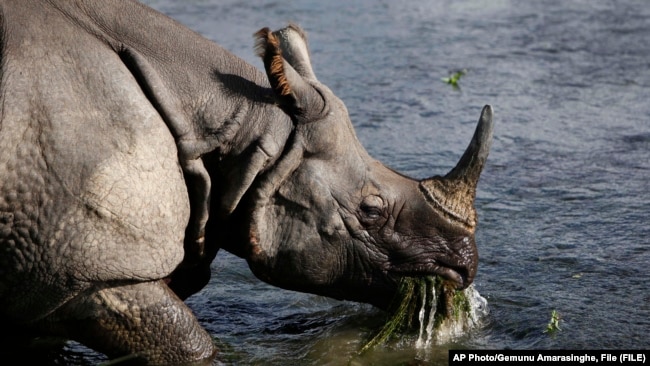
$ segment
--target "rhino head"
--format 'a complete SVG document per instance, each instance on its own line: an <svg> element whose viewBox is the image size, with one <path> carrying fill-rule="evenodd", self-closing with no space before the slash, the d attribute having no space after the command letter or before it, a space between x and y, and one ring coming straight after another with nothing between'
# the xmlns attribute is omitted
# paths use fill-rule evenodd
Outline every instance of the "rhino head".
<svg viewBox="0 0 650 366"><path fill-rule="evenodd" d="M387 307L396 291L400 276L441 275L461 289L471 284L477 271L478 256L474 236L477 220L474 204L477 181L488 154L492 132L492 110L488 105L484 108L473 139L456 167L446 175L416 180L397 173L369 156L356 137L345 106L327 87L318 81L312 69L305 36L297 26L290 26L275 33L266 28L257 32L258 52L263 60L276 104L291 117L294 127L281 155L273 167L260 174L238 208L238 215L245 215L244 239L247 247L242 253L255 275L266 282L283 288L372 304L381 308Z"/></svg>

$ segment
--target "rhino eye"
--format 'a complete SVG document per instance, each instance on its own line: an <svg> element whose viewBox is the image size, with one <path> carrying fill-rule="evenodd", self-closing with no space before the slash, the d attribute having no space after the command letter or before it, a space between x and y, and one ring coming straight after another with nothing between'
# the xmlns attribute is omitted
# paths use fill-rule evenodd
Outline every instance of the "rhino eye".
<svg viewBox="0 0 650 366"><path fill-rule="evenodd" d="M372 195L364 198L359 207L362 217L368 220L375 220L381 217L383 212L383 201L381 197Z"/></svg>

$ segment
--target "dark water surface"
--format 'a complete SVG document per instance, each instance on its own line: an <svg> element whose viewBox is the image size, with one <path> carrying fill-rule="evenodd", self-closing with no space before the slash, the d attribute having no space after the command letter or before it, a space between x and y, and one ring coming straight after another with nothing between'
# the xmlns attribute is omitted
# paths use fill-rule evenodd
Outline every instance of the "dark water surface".
<svg viewBox="0 0 650 366"><path fill-rule="evenodd" d="M301 24L309 33L315 74L346 103L360 140L372 155L393 168L417 178L444 173L454 165L468 142L482 106L489 103L495 108L495 141L478 190L477 206L480 218L477 240L481 260L475 286L488 301L490 312L483 328L455 342L419 352L408 342L355 359L354 354L383 317L371 307L271 288L254 278L244 262L222 251L215 260L212 284L188 301L202 323L219 341L222 352L220 363L244 365L394 365L420 359L422 364L445 363L447 348L650 348L650 4L646 1L408 1L191 1L149 0L150 4L261 68L261 62L254 56L252 34L261 27L281 28L288 20ZM68 363L94 363L102 358L71 345ZM459 69L468 69L457 90L440 79ZM561 315L560 330L552 336L543 332L554 309Z"/></svg>

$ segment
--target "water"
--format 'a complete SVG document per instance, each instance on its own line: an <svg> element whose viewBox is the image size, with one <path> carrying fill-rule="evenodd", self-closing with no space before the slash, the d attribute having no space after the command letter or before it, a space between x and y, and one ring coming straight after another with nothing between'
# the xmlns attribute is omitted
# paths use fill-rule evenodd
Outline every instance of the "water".
<svg viewBox="0 0 650 366"><path fill-rule="evenodd" d="M648 348L650 327L650 91L650 9L646 0L598 1L482 1L478 0L444 1L281 1L198 0L194 1L150 0L149 3L261 68L253 49L252 33L264 26L280 28L289 20L299 23L309 32L315 73L346 103L360 140L371 154L393 168L419 178L446 172L454 165L469 140L483 104L491 104L495 110L494 144L478 189L477 207L480 217L477 239L481 261L474 286L487 300L490 311L482 327L451 342L433 345L421 364L445 364L447 348L513 348L517 349L590 348ZM410 338L403 343L356 358L355 352L382 322L382 314L371 307L280 290L258 282L240 260L221 252L214 264L214 278L206 289L188 301L202 323L218 339L222 351L220 362L229 365L391 365L408 363L422 357ZM94 364L103 358L72 344L64 358L68 364ZM457 69L468 69L457 90L439 80ZM561 330L552 335L543 333L554 309L559 313Z"/></svg>
<svg viewBox="0 0 650 366"><path fill-rule="evenodd" d="M426 306L428 294L424 293L421 300L422 300L418 316L420 327L418 337L415 346L418 350L427 349L430 347L433 334L435 318L437 308L433 306L429 308L429 312L427 315L427 306ZM431 286L430 289L430 303L435 304L437 303L437 299L435 287ZM426 321L424 316L428 317Z"/></svg>
<svg viewBox="0 0 650 366"><path fill-rule="evenodd" d="M463 291L464 295L468 302L469 307L469 311L465 312L460 312L452 317L445 319L437 329L433 328L434 324L433 319L436 309L431 309L424 332L426 339L424 342L420 342L420 337L414 346L419 349L427 351L433 346L444 346L478 330L483 324L489 314L489 307L486 299L478 293L473 284ZM436 300L435 288L432 288L432 299ZM420 357L420 359L428 360L428 357Z"/></svg>
<svg viewBox="0 0 650 366"><path fill-rule="evenodd" d="M488 315L489 311L486 299L480 295L473 284L463 291L463 295L468 304L469 311L460 311L460 309L455 309L456 312L450 316L446 316L436 327L436 315L439 309L434 306L427 306L427 303L435 305L438 301L438 296L435 286L431 285L425 286L420 285L421 297L421 302L418 314L419 329L418 336L413 346L418 350L417 355L417 360L430 360L429 354L432 348L438 346L443 346L461 338L480 328Z"/></svg>

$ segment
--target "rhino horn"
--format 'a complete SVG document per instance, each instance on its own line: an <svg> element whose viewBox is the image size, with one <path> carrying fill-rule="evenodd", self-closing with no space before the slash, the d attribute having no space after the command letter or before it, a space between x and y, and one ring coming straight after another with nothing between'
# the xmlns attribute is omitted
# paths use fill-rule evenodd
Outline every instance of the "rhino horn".
<svg viewBox="0 0 650 366"><path fill-rule="evenodd" d="M489 153L493 131L493 112L491 106L486 105L483 109L477 126L472 139L465 152L455 167L443 177L436 176L420 181L420 189L428 202L436 209L442 212L447 218L473 232L476 226L477 220L474 205L477 184L483 167Z"/></svg>
<svg viewBox="0 0 650 366"><path fill-rule="evenodd" d="M314 120L325 110L325 102L321 94L311 84L317 82L310 63L309 54L305 36L301 29L293 24L283 29L273 33L268 28L264 28L254 34L257 39L256 49L258 54L263 60L266 72L273 91L276 102L291 115L300 116L307 120Z"/></svg>

